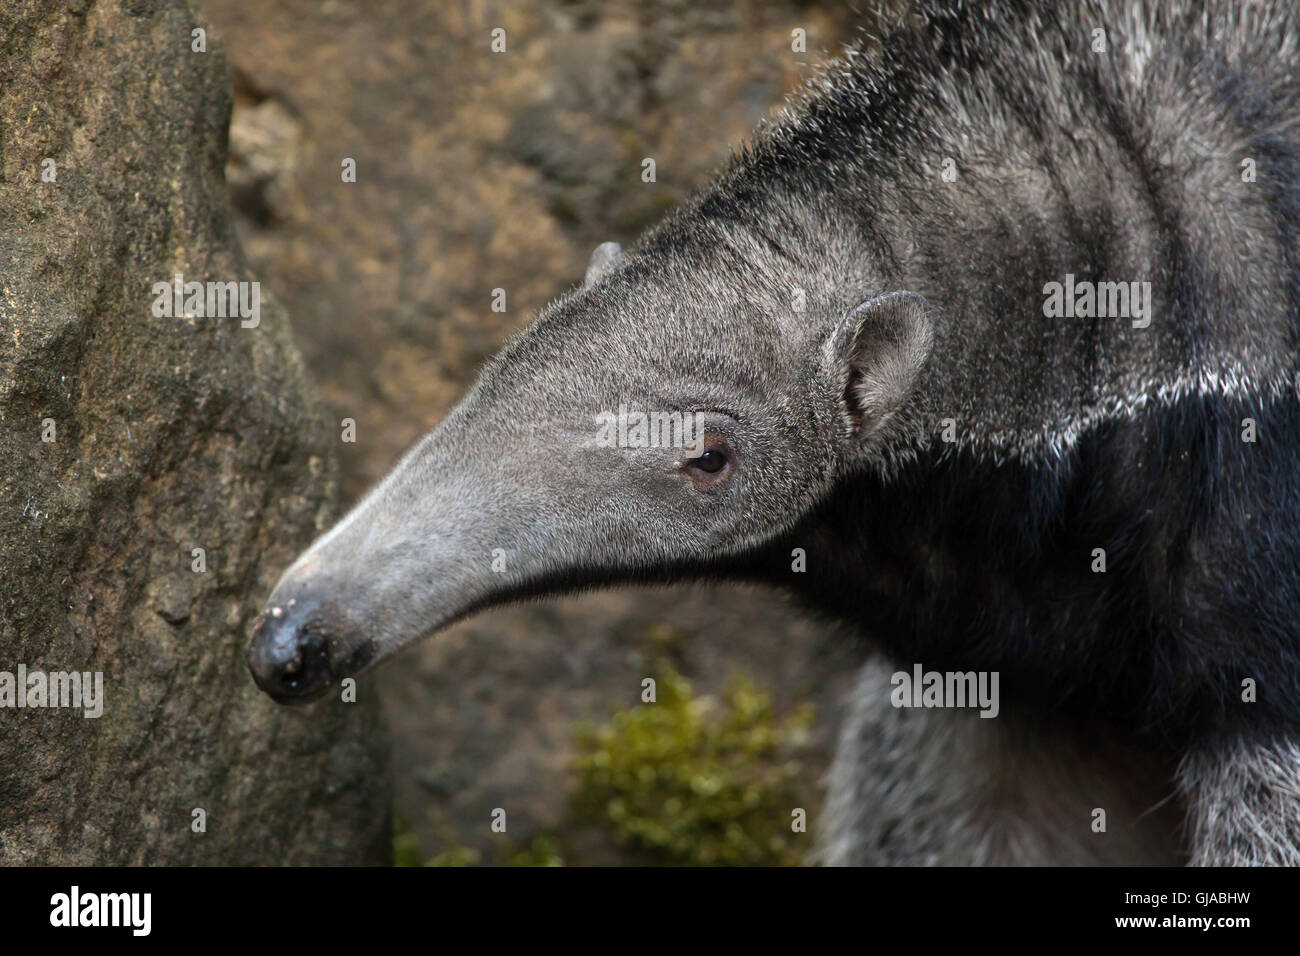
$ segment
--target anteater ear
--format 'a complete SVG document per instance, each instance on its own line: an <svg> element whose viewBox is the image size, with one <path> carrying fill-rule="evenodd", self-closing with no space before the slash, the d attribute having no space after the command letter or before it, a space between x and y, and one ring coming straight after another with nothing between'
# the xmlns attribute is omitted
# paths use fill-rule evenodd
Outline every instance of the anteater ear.
<svg viewBox="0 0 1300 956"><path fill-rule="evenodd" d="M598 283L617 267L622 258L622 248L617 242L606 242L596 247L589 260L583 284L583 288L589 288Z"/></svg>
<svg viewBox="0 0 1300 956"><path fill-rule="evenodd" d="M830 374L845 426L850 435L862 436L872 433L900 407L913 391L931 351L933 338L931 313L925 298L913 292L894 292L863 302L842 318L823 346L823 367Z"/></svg>

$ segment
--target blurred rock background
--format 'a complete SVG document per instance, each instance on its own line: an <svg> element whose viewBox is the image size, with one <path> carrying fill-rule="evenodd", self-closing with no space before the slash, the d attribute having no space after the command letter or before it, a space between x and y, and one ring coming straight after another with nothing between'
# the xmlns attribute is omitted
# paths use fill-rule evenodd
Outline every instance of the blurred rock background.
<svg viewBox="0 0 1300 956"><path fill-rule="evenodd" d="M255 272L286 306L309 369L321 385L334 421L356 419L357 443L338 443L344 498L352 500L386 472L404 450L448 413L487 356L550 299L581 278L589 252L603 240L630 242L700 183L826 54L835 55L865 19L841 5L814 6L784 1L582 0L345 2L329 0L204 0L204 10L228 54L235 93L227 174L239 237ZM641 679L666 659L706 694L716 694L737 671L774 696L778 713L810 701L817 708L797 787L815 832L820 785L855 655L847 641L765 591L698 587L588 595L486 613L408 651L382 668L376 682L391 733L397 808L426 857L464 846L497 860L501 841L489 831L492 809L507 809L511 843L525 846L538 834L558 834L568 863L616 862L634 858L573 815L575 730L639 703ZM658 182L641 183L642 158L655 158ZM491 311L492 289L507 290L508 312ZM505 29L507 52L491 53L491 30ZM791 52L792 30L806 31L807 53ZM344 158L356 160L356 183L340 181Z"/></svg>

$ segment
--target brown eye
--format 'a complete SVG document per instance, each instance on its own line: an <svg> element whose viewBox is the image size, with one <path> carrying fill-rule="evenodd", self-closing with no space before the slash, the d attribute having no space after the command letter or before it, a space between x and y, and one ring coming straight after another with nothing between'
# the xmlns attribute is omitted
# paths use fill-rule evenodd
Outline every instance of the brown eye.
<svg viewBox="0 0 1300 956"><path fill-rule="evenodd" d="M717 449L709 449L691 462L692 466L701 471L711 474L719 472L727 463L727 458L724 452Z"/></svg>

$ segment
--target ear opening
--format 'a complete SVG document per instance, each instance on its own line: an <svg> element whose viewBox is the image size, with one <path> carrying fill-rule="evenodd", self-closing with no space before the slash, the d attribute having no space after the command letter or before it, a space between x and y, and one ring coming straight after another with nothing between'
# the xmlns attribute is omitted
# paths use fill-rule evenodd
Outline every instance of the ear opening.
<svg viewBox="0 0 1300 956"><path fill-rule="evenodd" d="M860 438L876 432L903 404L914 390L931 352L933 339L931 312L925 298L913 292L894 292L866 301L849 312L841 321L828 342L825 357L838 385L842 416L849 435Z"/></svg>

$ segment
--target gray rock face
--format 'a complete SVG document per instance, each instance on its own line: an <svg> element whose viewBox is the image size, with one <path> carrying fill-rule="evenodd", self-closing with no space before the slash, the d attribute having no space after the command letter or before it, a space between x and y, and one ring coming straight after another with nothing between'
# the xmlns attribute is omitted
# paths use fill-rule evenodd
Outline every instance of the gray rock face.
<svg viewBox="0 0 1300 956"><path fill-rule="evenodd" d="M363 681L356 703L326 702L301 712L278 707L257 692L242 663L249 622L282 567L334 516L337 482L332 436L290 336L286 315L262 289L259 323L251 329L238 318L159 317L154 313L156 281L252 281L231 227L223 174L231 99L225 58L208 29L206 52L194 52L192 30L208 26L187 4L141 0L9 0L0 7L0 705L5 703L5 673L72 671L103 674L103 715L90 720L83 709L0 706L0 864L381 863L389 857L389 797L377 708ZM206 571L194 571L195 549L202 549Z"/></svg>

